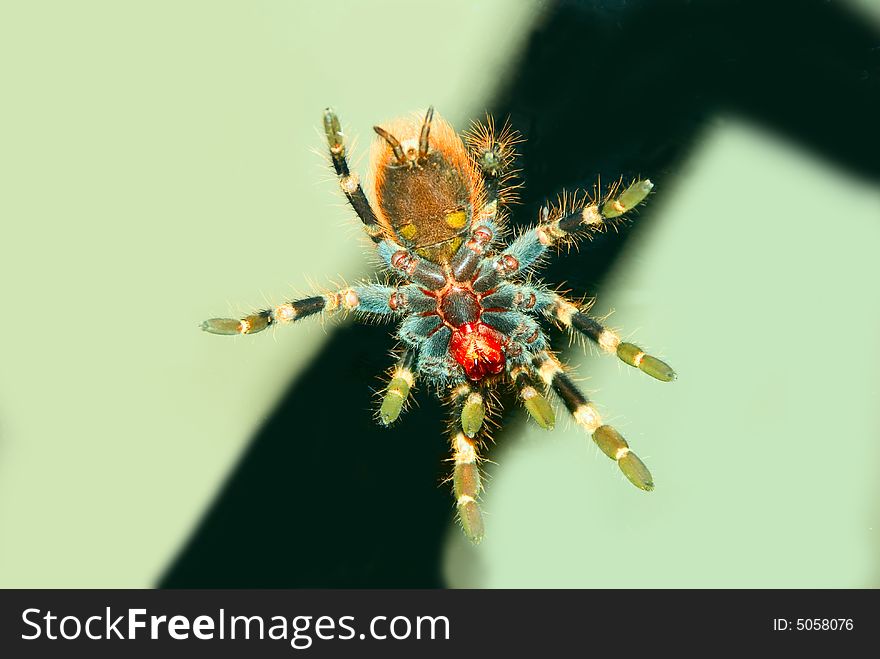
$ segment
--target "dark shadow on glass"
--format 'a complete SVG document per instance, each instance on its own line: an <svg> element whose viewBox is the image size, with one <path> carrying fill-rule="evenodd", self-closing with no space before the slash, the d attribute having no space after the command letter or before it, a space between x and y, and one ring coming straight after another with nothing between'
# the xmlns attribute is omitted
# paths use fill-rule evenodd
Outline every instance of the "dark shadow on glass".
<svg viewBox="0 0 880 659"><path fill-rule="evenodd" d="M701 130L719 111L740 114L777 131L854 174L873 181L880 179L880 34L844 4L803 0L716 2L563 2L551 7L537 25L490 111L497 117L509 116L526 137L521 162L526 185L522 205L514 209L514 223L521 226L536 220L540 206L563 188L591 190L600 174L604 183L641 175L654 179L657 200L672 186ZM390 365L388 327L348 325L335 330L312 365L294 382L268 421L262 426L216 500L160 583L164 587L441 587L440 550L453 510L449 487L439 485L448 466L444 411L427 391L418 391L420 403L389 432L373 423L371 388L378 386L377 375ZM556 260L545 271L546 282L565 283L577 294L593 294L633 233L652 220L650 199L637 222ZM730 195L749 194L730 181Z"/></svg>

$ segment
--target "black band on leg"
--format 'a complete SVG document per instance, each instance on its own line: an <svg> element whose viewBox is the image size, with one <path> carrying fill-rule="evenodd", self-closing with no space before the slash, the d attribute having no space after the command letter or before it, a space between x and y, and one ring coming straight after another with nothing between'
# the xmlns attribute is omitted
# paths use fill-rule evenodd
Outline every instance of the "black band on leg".
<svg viewBox="0 0 880 659"><path fill-rule="evenodd" d="M583 333L594 342L599 343L599 338L605 329L600 323L582 312L576 312L571 317L571 326Z"/></svg>
<svg viewBox="0 0 880 659"><path fill-rule="evenodd" d="M346 158L346 152L340 123L336 114L329 107L324 114L324 127L330 153L334 168L339 179L340 185L350 204L365 226L367 232L373 241L377 243L383 238L383 231L371 206L356 176L351 173Z"/></svg>
<svg viewBox="0 0 880 659"><path fill-rule="evenodd" d="M561 399L570 413L574 414L577 410L588 403L588 399L576 386L566 374L560 371L555 373L551 385L554 391Z"/></svg>
<svg viewBox="0 0 880 659"><path fill-rule="evenodd" d="M317 296L291 302L290 304L294 311L296 320L323 311L326 305L326 300L324 296Z"/></svg>

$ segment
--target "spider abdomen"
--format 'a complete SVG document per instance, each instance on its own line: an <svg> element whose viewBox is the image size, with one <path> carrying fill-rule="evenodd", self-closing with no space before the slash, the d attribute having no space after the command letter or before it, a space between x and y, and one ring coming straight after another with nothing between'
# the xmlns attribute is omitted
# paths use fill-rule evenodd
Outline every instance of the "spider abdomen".
<svg viewBox="0 0 880 659"><path fill-rule="evenodd" d="M377 191L383 213L406 243L418 249L439 244L456 238L466 231L470 220L471 204L471 193L462 174L451 165L440 152L431 152L422 163L413 162L406 166L388 166L384 176L382 188Z"/></svg>
<svg viewBox="0 0 880 659"><path fill-rule="evenodd" d="M449 123L430 111L426 122L418 115L390 122L385 128L375 127L376 131L383 139L375 143L371 155L371 167L374 172L373 193L376 199L377 221L402 244L424 258L439 264L448 263L471 230L473 215L484 205L483 179L462 140Z"/></svg>

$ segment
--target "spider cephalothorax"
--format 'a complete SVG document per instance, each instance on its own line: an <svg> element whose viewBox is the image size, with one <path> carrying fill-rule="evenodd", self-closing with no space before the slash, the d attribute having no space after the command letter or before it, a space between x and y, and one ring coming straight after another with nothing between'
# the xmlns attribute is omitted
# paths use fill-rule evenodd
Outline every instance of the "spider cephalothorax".
<svg viewBox="0 0 880 659"><path fill-rule="evenodd" d="M390 426L399 416L417 378L430 386L453 405L453 483L459 517L466 535L476 543L483 537L483 521L477 501L481 488L477 449L483 432L488 388L504 380L511 385L532 418L543 428L552 429L556 416L545 395L549 388L633 484L646 491L654 488L650 472L613 427L603 424L597 411L573 383L550 348L539 321L544 318L585 335L604 350L661 381L671 381L675 374L666 364L621 338L586 313L587 309L528 279L527 274L556 246L600 230L643 201L653 187L649 180L636 181L624 189L612 191L604 201L573 201L542 210L539 223L505 245L501 240L504 227L503 205L512 202L517 185L511 184L513 149L519 138L507 125L496 136L491 119L487 126L477 125L463 139L433 110L374 129L379 136L371 149L372 202L366 197L357 175L349 170L341 127L336 114L328 109L324 115L324 125L333 164L343 191L364 225L394 283L365 283L284 304L237 319L217 318L205 321L201 328L215 334L249 334L315 314L343 309L398 320L397 337L403 347L384 394L378 416L381 423Z"/></svg>

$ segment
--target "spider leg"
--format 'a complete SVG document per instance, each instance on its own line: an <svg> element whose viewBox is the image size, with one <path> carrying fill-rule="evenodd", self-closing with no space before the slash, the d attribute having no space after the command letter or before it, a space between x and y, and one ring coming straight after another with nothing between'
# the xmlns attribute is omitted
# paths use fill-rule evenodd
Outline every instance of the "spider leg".
<svg viewBox="0 0 880 659"><path fill-rule="evenodd" d="M484 216L479 218L472 228L468 237L457 250L450 264L453 277L458 281L465 281L471 279L484 259L484 255L497 235L497 228L494 221L494 207Z"/></svg>
<svg viewBox="0 0 880 659"><path fill-rule="evenodd" d="M469 439L475 437L481 428L486 414L486 409L483 394L472 387L467 382L462 382L453 389L452 400L454 409L460 409L460 422L462 430Z"/></svg>
<svg viewBox="0 0 880 659"><path fill-rule="evenodd" d="M552 303L537 306L546 316L557 321L567 328L575 330L585 335L603 351L610 354L615 354L626 364L636 368L656 379L666 382L674 380L676 375L673 369L663 361L647 353L637 345L622 341L614 331L604 326L573 303L554 293Z"/></svg>
<svg viewBox="0 0 880 659"><path fill-rule="evenodd" d="M416 283L429 290L441 290L446 284L446 274L439 265L420 256L414 251L389 239L383 239L378 242L377 247L378 254L387 267L397 275L406 280Z"/></svg>
<svg viewBox="0 0 880 659"><path fill-rule="evenodd" d="M454 430L451 441L453 456L453 489L459 520L466 536L476 545L481 541L484 533L482 514L477 500L481 490L481 477L477 462L478 458L475 439L468 437L463 429ZM453 409L455 414L453 428L459 428L458 409L461 405L461 392L452 394ZM469 394L467 394L464 401L466 406Z"/></svg>
<svg viewBox="0 0 880 659"><path fill-rule="evenodd" d="M632 450L619 432L611 426L603 424L599 414L585 396L565 373L557 360L546 351L535 355L534 364L542 378L554 391L572 415L575 421L586 430L603 453L616 462L619 468L632 484L643 490L649 491L654 488L653 479L648 469Z"/></svg>
<svg viewBox="0 0 880 659"><path fill-rule="evenodd" d="M535 284L521 284L510 282L502 282L492 291L484 295L482 302L484 309L488 311L512 310L530 313L536 313L554 302L556 295L553 291L541 285Z"/></svg>
<svg viewBox="0 0 880 659"><path fill-rule="evenodd" d="M414 360L414 351L406 348L392 371L390 380L383 397L378 416L380 423L385 426L389 426L398 418L402 411L411 389L414 385L415 377L412 368Z"/></svg>
<svg viewBox="0 0 880 659"><path fill-rule="evenodd" d="M530 361L534 357L529 353L524 352L521 359L514 364L508 361L508 372L512 383L521 402L533 420L543 429L552 430L555 425L555 412L544 394L546 387L540 381L540 377Z"/></svg>
<svg viewBox="0 0 880 659"><path fill-rule="evenodd" d="M508 337L516 344L522 346L528 351L532 353L540 352L548 347L548 343L536 319L530 315L517 311L495 311L490 308L483 311L481 315L481 321L492 327Z"/></svg>
<svg viewBox="0 0 880 659"><path fill-rule="evenodd" d="M363 223L365 231L376 244L383 239L384 232L362 188L357 174L350 171L346 155L346 150L340 122L335 112L328 107L324 112L323 123L329 149L334 168L339 180L340 187L354 210Z"/></svg>
<svg viewBox="0 0 880 659"><path fill-rule="evenodd" d="M399 289L406 292L407 308L412 312L405 316L400 324L397 335L399 340L418 354L415 370L424 380L439 388L457 384L461 379L460 368L448 352L451 330L445 326L436 311L436 301L419 290L419 286L411 285ZM425 307L430 304L430 309Z"/></svg>
<svg viewBox="0 0 880 659"><path fill-rule="evenodd" d="M272 308L259 311L240 319L230 318L213 318L205 321L200 325L204 331L214 334L224 335L253 334L264 330L272 325L290 323L318 313L337 311L341 309L379 315L394 315L403 309L400 300L399 289L378 284L361 284L334 292L283 303Z"/></svg>
<svg viewBox="0 0 880 659"><path fill-rule="evenodd" d="M524 272L546 255L551 247L562 241L600 230L606 220L618 217L642 202L653 188L653 184L648 180L640 180L633 183L621 194L601 204L592 203L574 212L553 218L548 208L542 209L542 218L539 224L523 232L504 250L494 258L483 261L477 270L473 285L477 293L492 290L503 280Z"/></svg>
<svg viewBox="0 0 880 659"><path fill-rule="evenodd" d="M509 123L505 123L500 134L496 136L493 121L489 116L487 125L475 124L465 137L472 158L479 168L483 177L485 197L482 206L474 211L469 234L457 251L451 262L452 274L457 281L471 280L483 260L485 254L498 234L498 225L501 220L498 213L499 205L516 201L515 192L519 185L509 185L516 172L511 166L516 155L513 146L521 140L518 133L512 129Z"/></svg>

